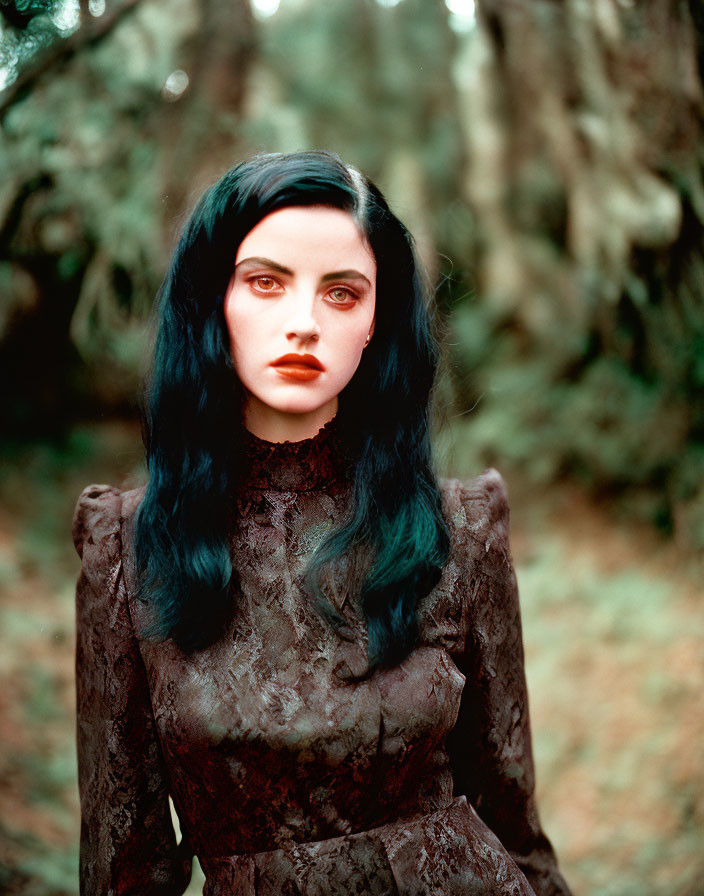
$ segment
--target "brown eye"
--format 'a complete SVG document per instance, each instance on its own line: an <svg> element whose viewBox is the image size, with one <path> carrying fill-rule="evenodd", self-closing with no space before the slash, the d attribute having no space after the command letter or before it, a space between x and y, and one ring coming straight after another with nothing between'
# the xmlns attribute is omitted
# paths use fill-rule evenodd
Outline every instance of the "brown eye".
<svg viewBox="0 0 704 896"><path fill-rule="evenodd" d="M267 293L275 291L278 284L275 279L270 277L261 276L252 279L250 282L256 290L261 293Z"/></svg>

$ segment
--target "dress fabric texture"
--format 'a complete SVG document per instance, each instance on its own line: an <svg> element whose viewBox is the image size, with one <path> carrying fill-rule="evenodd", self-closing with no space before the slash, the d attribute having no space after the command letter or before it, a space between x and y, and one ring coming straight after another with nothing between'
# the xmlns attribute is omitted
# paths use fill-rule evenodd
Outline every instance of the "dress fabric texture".
<svg viewBox="0 0 704 896"><path fill-rule="evenodd" d="M230 542L234 570L231 611L215 644L187 655L170 640L159 643L142 638L148 608L134 597L132 548L135 514L144 490L123 491L107 485L90 485L79 497L74 520L74 542L83 562L77 588L77 736L81 811L80 886L81 896L180 896L189 884L192 856L197 855L206 876L204 896L466 896L482 894L556 896L569 893L537 815L518 594L508 546L508 504L501 476L491 469L472 481L441 480L441 494L452 540L451 556L437 585L419 604L420 637L412 653L396 668L368 671L366 625L356 598L364 560L352 555L324 580L325 592L348 623L339 633L317 614L303 588L303 574L313 549L350 508L351 486L334 420L311 439L293 443L268 443L246 432L246 475L233 496ZM171 818L171 795L183 837L178 844Z"/></svg>

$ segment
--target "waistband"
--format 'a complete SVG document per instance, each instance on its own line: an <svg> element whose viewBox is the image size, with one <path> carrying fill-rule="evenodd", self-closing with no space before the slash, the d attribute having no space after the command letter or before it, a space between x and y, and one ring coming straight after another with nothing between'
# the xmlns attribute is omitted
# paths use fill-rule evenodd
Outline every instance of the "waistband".
<svg viewBox="0 0 704 896"><path fill-rule="evenodd" d="M427 814L351 834L323 840L292 844L280 849L252 854L199 859L207 879L202 896L428 896L438 894L457 896L486 896L497 893L497 881L501 882L501 894L508 896L534 896L533 891L511 857L494 834L479 817L465 795L454 798L448 806Z"/></svg>

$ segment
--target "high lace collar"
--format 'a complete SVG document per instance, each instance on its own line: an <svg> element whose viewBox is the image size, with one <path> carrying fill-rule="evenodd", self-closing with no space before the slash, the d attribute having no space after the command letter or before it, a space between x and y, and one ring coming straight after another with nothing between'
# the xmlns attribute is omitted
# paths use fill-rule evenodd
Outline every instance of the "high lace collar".
<svg viewBox="0 0 704 896"><path fill-rule="evenodd" d="M349 472L349 465L345 458L340 442L339 425L336 417L331 420L313 437L299 441L272 442L259 438L247 430L243 430L244 456L244 488L295 492L322 489L334 482L345 479Z"/></svg>

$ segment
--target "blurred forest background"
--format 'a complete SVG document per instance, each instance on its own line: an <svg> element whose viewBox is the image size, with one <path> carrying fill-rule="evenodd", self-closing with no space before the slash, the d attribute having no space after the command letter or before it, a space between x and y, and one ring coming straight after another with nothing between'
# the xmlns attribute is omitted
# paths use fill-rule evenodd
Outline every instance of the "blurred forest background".
<svg viewBox="0 0 704 896"><path fill-rule="evenodd" d="M373 177L412 232L436 286L448 355L437 398L444 424L437 438L444 472L469 477L490 464L501 469L510 484L542 819L576 895L701 896L704 892L704 651L701 583L704 567L704 1L698 0L293 0L0 0L0 589L0 892L33 896L76 894L78 820L73 715L73 590L79 564L68 537L73 506L80 489L91 480L131 486L144 480L136 403L149 345L151 308L179 225L203 188L239 159L259 151L329 148Z"/></svg>

